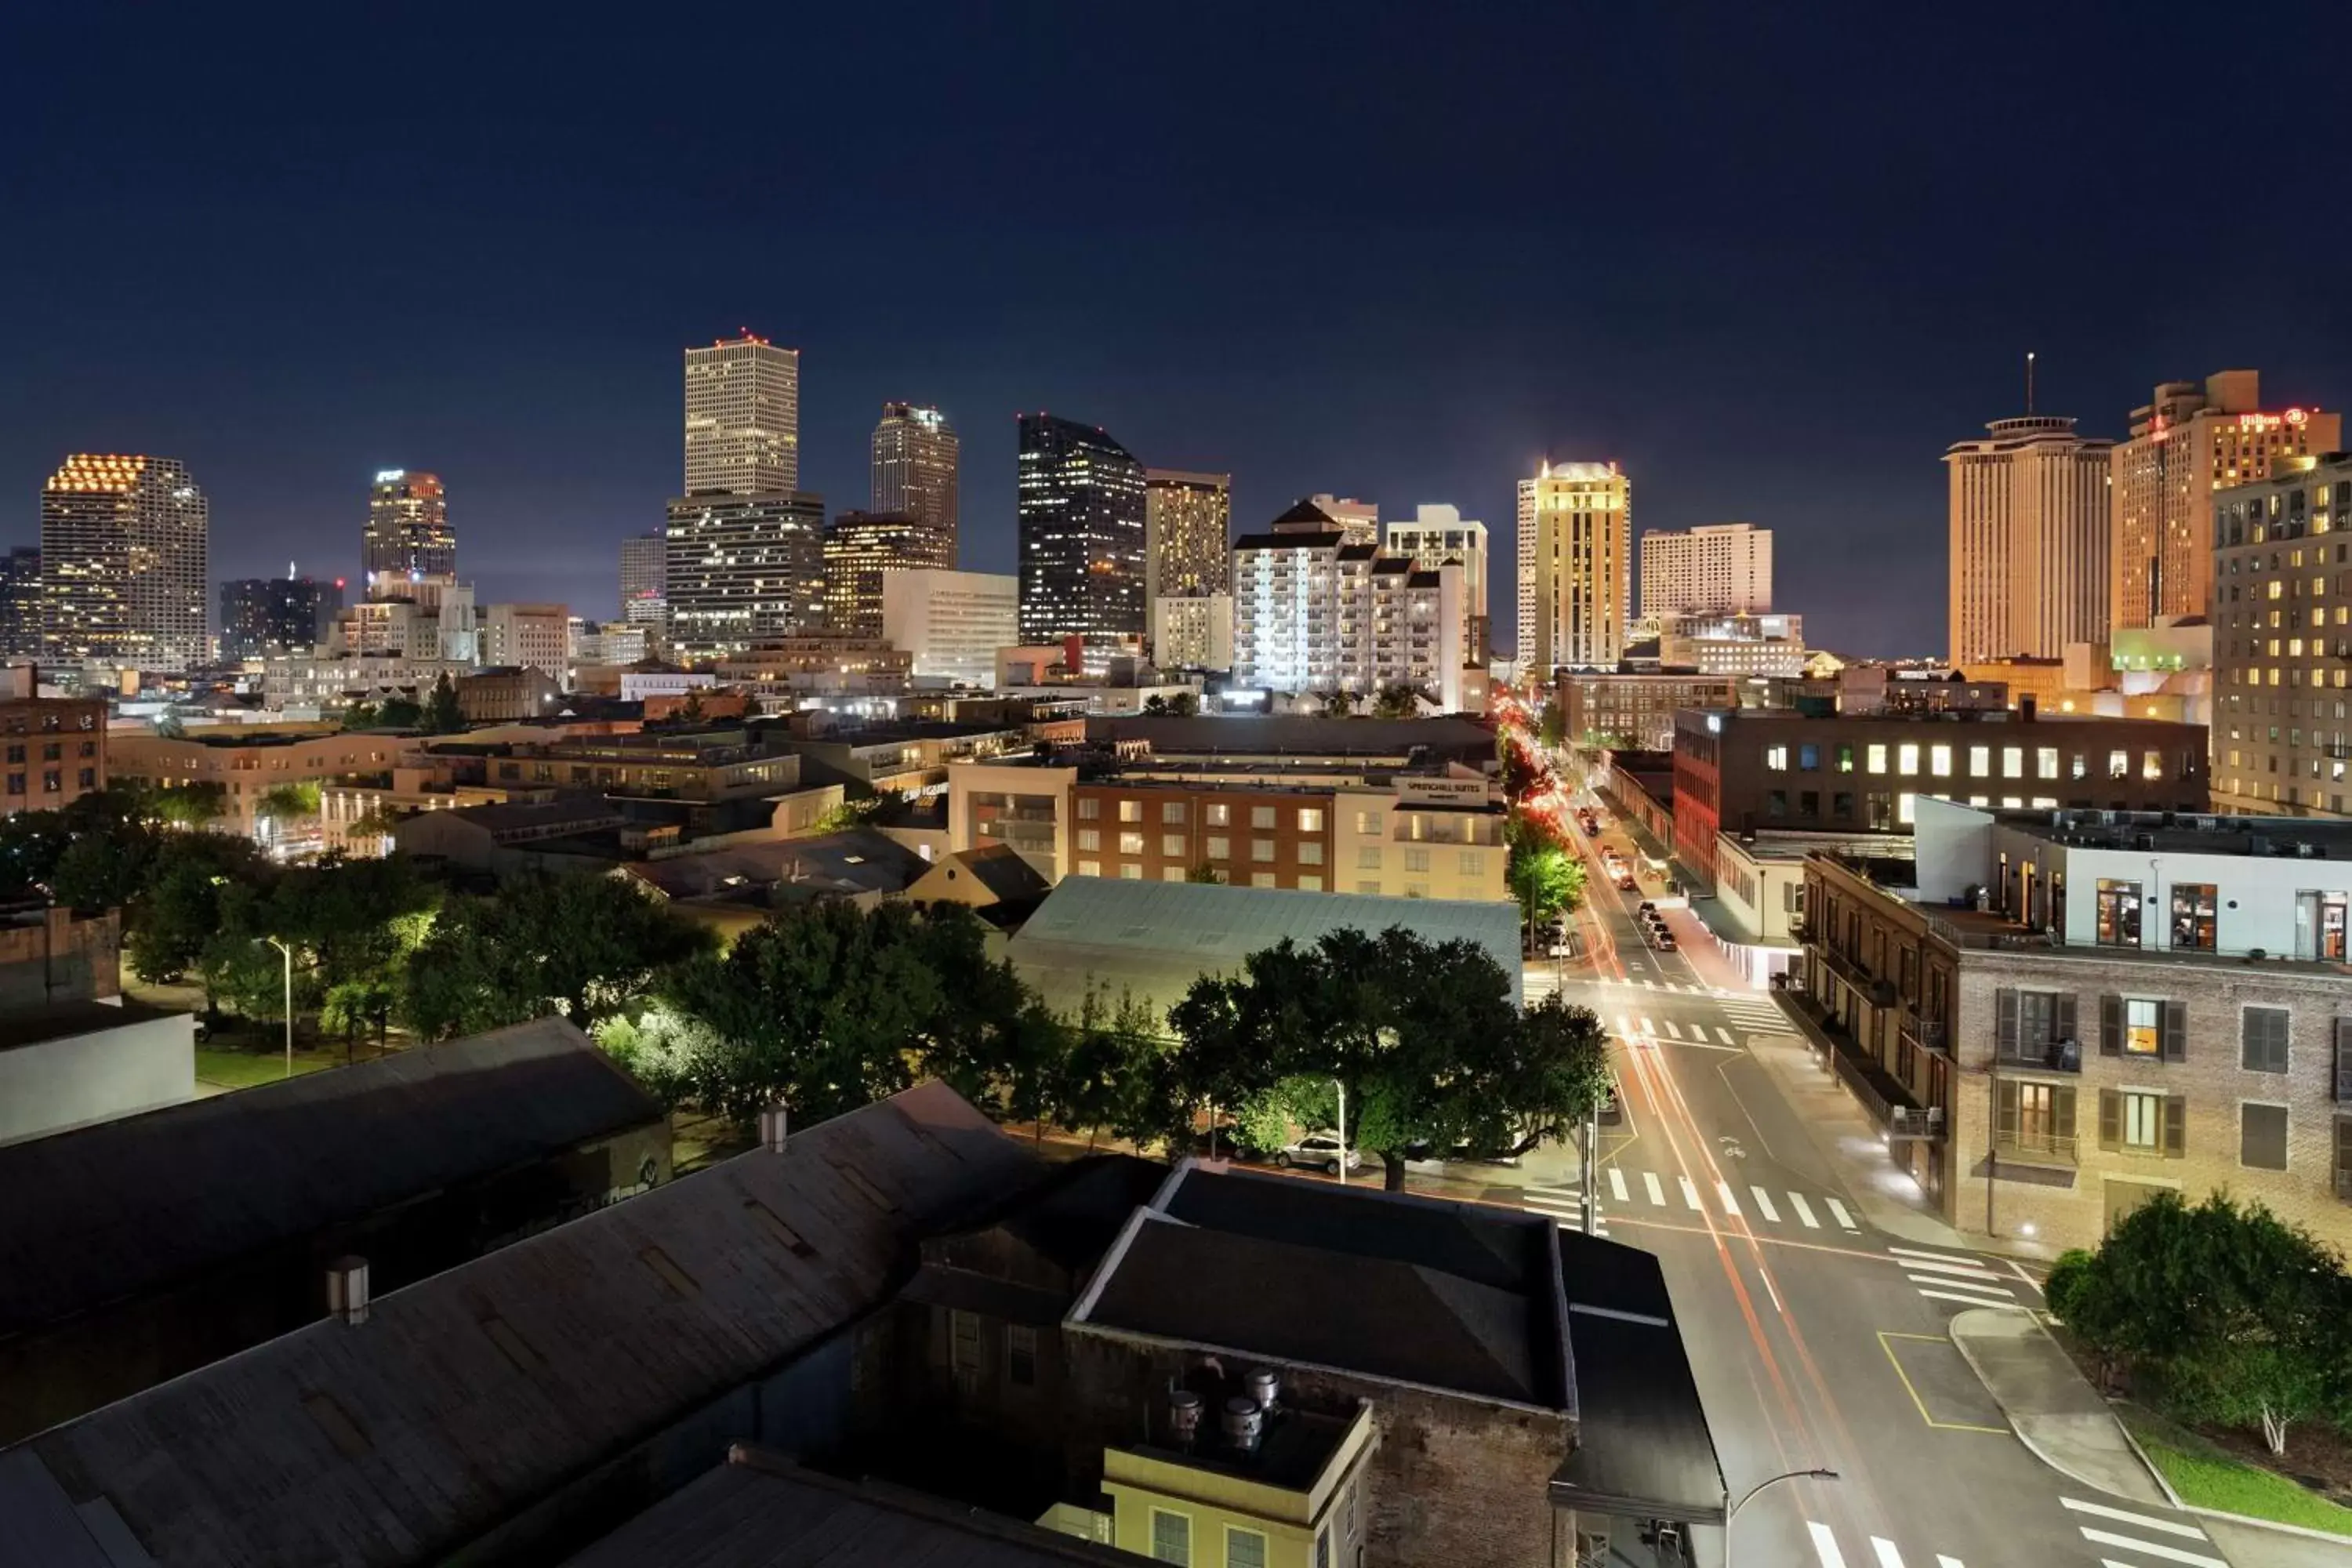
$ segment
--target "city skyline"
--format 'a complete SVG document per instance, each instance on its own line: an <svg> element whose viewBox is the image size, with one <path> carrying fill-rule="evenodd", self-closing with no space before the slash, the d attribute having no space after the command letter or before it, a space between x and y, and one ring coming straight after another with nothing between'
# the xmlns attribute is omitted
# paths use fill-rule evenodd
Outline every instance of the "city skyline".
<svg viewBox="0 0 2352 1568"><path fill-rule="evenodd" d="M512 68L536 42L495 20L448 85L497 120L377 121L297 68L302 42L168 17L104 91L87 20L30 21L17 115L34 124L14 194L73 232L118 199L208 237L201 254L25 247L5 259L14 373L0 395L0 544L32 543L38 484L70 450L170 451L206 477L221 576L265 575L289 554L345 571L319 536L378 468L429 464L463 497L469 574L489 598L555 598L609 614L617 541L659 525L676 483L677 354L746 326L803 351L801 487L846 507L866 493L867 437L882 403L909 397L943 409L962 431L963 565L1013 570L1013 411L1082 410L1150 464L1231 472L1251 514L1320 490L1373 498L1396 517L1434 500L1492 521L1496 558L1511 560L1512 484L1547 456L1613 458L1642 479L1645 527L1748 519L1780 537L1782 601L1811 611L1818 641L1864 654L1939 649L1946 485L1937 458L1955 436L2023 412L2022 354L2040 351L2040 404L2076 415L2085 434L2119 439L2153 384L2228 365L2261 365L2268 404L2340 408L2352 332L2320 271L2266 247L2231 261L2252 311L2210 306L2145 260L2165 221L2095 177L2053 209L1954 129L1991 121L2091 171L2136 166L2132 90L2179 47L2156 28L2123 42L2134 68L2055 91L2057 60L2116 45L2090 18L2065 17L2012 80L1895 86L1878 66L1886 47L1956 47L1958 21L1905 16L1869 37L1727 16L1703 28L1631 16L1594 21L1579 51L1625 64L1583 125L1545 126L1540 60L1568 24L1466 16L1431 40L1391 16L1333 45L1254 23L1230 118L1145 113L1119 144L1076 153L1089 173L1119 160L1173 212L1230 211L1232 223L1109 222L1094 246L1070 245L1071 221L1016 225L995 198L1068 111L1175 100L1155 84L1190 79L1210 46L1125 16L1076 37L950 17L901 63L910 83L973 79L1019 59L1082 85L1051 112L1000 85L869 127L860 159L761 160L748 105L659 129L626 69L583 98ZM811 212L862 222L888 209L870 170L940 157L932 224L961 237L951 255L793 243ZM289 155L233 107L161 121L166 60L212 73L222 106L275 92L350 183L245 183ZM1622 192L1623 243L1559 257L1570 210L1530 210L1525 193L1565 163L1581 186ZM1326 127L1288 87L1306 79L1415 100L1395 126ZM2297 58L2261 94L2285 141L2324 130ZM875 22L827 18L795 44L813 57L873 58ZM436 221L387 234L368 188L432 190ZM2222 180L2236 158L2224 137L2172 153L2183 184ZM1317 149L1327 176L1308 189L1249 151L1286 142ZM1268 270L1307 236L1352 236L1307 279ZM845 83L819 81L804 123L848 125ZM1889 194L1893 171L1950 199L1912 204ZM1904 545L1874 563L1840 546L1863 533ZM1874 125L1867 157L1852 155L1855 115ZM1496 635L1507 639L1513 603L1496 584ZM462 268L426 235L465 234ZM1740 129L1768 110L1781 117L1770 140ZM2322 246L2342 219L2322 211L2308 242ZM2225 61L2216 92L2252 68ZM1824 439L1840 482L1823 493Z"/></svg>

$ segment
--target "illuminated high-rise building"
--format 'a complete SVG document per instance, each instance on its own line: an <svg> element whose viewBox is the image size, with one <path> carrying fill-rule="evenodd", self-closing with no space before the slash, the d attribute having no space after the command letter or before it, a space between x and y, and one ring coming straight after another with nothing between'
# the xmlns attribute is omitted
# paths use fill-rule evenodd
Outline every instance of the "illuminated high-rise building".
<svg viewBox="0 0 2352 1568"><path fill-rule="evenodd" d="M1146 470L1146 602L1166 597L1197 597L1226 594L1230 584L1230 475L1153 468Z"/></svg>
<svg viewBox="0 0 2352 1568"><path fill-rule="evenodd" d="M798 489L798 352L748 334L685 351L685 494L788 495Z"/></svg>
<svg viewBox="0 0 2352 1568"><path fill-rule="evenodd" d="M42 499L42 657L47 663L101 663L150 671L180 673L205 663L207 656L208 504L182 462L142 456L75 454L47 481Z"/></svg>
<svg viewBox="0 0 2352 1568"><path fill-rule="evenodd" d="M676 499L669 503L666 558L669 637L674 655L682 659L712 658L743 651L762 639L822 629L824 624L824 501L818 494L796 492L783 495L709 495Z"/></svg>
<svg viewBox="0 0 2352 1568"><path fill-rule="evenodd" d="M19 546L0 554L0 659L37 658L40 652L42 618L40 558L37 547Z"/></svg>
<svg viewBox="0 0 2352 1568"><path fill-rule="evenodd" d="M853 511L840 512L824 530L826 623L833 631L872 637L883 635L884 574L902 569L953 570L954 548L952 534L940 526L905 515Z"/></svg>
<svg viewBox="0 0 2352 1568"><path fill-rule="evenodd" d="M1546 678L1557 668L1613 668L1622 656L1633 610L1633 543L1630 517L1630 479L1613 463L1547 463L1537 476L1517 482L1517 648L1522 669Z"/></svg>
<svg viewBox="0 0 2352 1568"><path fill-rule="evenodd" d="M1640 614L1644 619L1683 616L1760 616L1770 612L1772 595L1772 532L1747 523L1702 525L1686 531L1653 530L1639 541Z"/></svg>
<svg viewBox="0 0 2352 1568"><path fill-rule="evenodd" d="M2103 643L2107 639L2108 470L2112 441L2078 435L2071 417L2030 416L1989 423L1987 438L1956 443L1946 453L1949 491L1948 635L1950 657L1957 663L2017 658L2060 658L2067 643Z"/></svg>
<svg viewBox="0 0 2352 1568"><path fill-rule="evenodd" d="M2340 416L2300 407L2262 411L2258 371L2238 370L2216 374L2201 383L2174 382L2157 386L2150 404L2133 411L2129 439L2113 447L2109 619L2115 629L2147 627L2165 618L2206 616L2211 612L2215 491L2267 479L2273 459L2334 451L2340 446Z"/></svg>
<svg viewBox="0 0 2352 1568"><path fill-rule="evenodd" d="M436 475L415 470L389 469L377 472L371 492L369 514L363 531L362 579L373 595L380 583L404 578L454 576L457 571L456 541L447 518L446 489Z"/></svg>
<svg viewBox="0 0 2352 1568"><path fill-rule="evenodd" d="M940 409L898 402L887 403L871 437L869 511L877 514L898 514L943 532L949 545L951 567L958 538L960 440L952 426Z"/></svg>
<svg viewBox="0 0 2352 1568"><path fill-rule="evenodd" d="M1035 645L1072 637L1141 637L1147 626L1144 584L1146 482L1144 467L1105 431L1039 413L1018 416L1018 514L1021 636L1024 644Z"/></svg>
<svg viewBox="0 0 2352 1568"><path fill-rule="evenodd" d="M1379 544L1381 532L1377 504L1318 492L1308 499L1313 505L1334 522L1349 544Z"/></svg>
<svg viewBox="0 0 2352 1568"><path fill-rule="evenodd" d="M1413 521L1391 521L1385 525L1384 552L1408 558L1418 567L1431 571L1450 563L1461 566L1465 654L1473 666L1486 667L1489 638L1489 613L1487 583L1488 537L1484 522L1462 520L1456 506L1423 503L1418 506Z"/></svg>
<svg viewBox="0 0 2352 1568"><path fill-rule="evenodd" d="M658 531L627 538L622 541L619 569L619 592L623 605L635 599L665 596L667 535Z"/></svg>
<svg viewBox="0 0 2352 1568"><path fill-rule="evenodd" d="M278 579L224 580L219 585L219 653L224 661L310 653L328 639L343 605L344 584L341 578L325 582L292 576L290 563L289 576Z"/></svg>

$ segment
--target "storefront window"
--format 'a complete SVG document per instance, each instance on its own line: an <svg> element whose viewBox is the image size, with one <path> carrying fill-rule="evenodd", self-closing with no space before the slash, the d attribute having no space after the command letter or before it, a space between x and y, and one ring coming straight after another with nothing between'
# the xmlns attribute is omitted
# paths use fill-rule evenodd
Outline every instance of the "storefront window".
<svg viewBox="0 0 2352 1568"><path fill-rule="evenodd" d="M2139 883L2102 879L2097 881L2095 940L2100 945L2141 946L2141 888Z"/></svg>
<svg viewBox="0 0 2352 1568"><path fill-rule="evenodd" d="M2171 892L2170 944L2174 949L2216 951L2217 889L2211 884L2176 884Z"/></svg>

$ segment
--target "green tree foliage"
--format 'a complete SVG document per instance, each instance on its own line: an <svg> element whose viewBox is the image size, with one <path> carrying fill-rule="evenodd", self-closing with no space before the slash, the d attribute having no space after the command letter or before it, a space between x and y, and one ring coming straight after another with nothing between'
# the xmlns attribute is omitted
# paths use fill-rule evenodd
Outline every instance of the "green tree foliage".
<svg viewBox="0 0 2352 1568"><path fill-rule="evenodd" d="M415 730L422 724L424 718L424 707L414 700L394 697L386 699L378 710L378 725L386 729Z"/></svg>
<svg viewBox="0 0 2352 1568"><path fill-rule="evenodd" d="M1166 706L1168 714L1172 717L1196 717L1200 710L1199 694L1187 690L1179 692L1167 699Z"/></svg>
<svg viewBox="0 0 2352 1568"><path fill-rule="evenodd" d="M420 727L428 734L446 734L462 732L467 727L453 680L447 670L444 668L436 677L419 720Z"/></svg>
<svg viewBox="0 0 2352 1568"><path fill-rule="evenodd" d="M153 791L148 801L155 819L168 826L187 828L203 828L228 814L226 787L215 782L194 781Z"/></svg>
<svg viewBox="0 0 2352 1568"><path fill-rule="evenodd" d="M1054 1083L1048 1114L1063 1127L1087 1131L1090 1150L1103 1132L1133 1140L1142 1133L1140 1117L1145 1102L1140 1091L1151 1080L1158 1060L1169 1047L1164 1027L1147 1005L1123 991L1115 1002L1105 993L1091 988L1083 998L1076 1017L1062 1021L1065 1049Z"/></svg>
<svg viewBox="0 0 2352 1568"><path fill-rule="evenodd" d="M1481 947L1464 941L1433 943L1401 928L1373 935L1343 929L1304 949L1288 941L1250 955L1240 976L1201 978L1169 1016L1178 1039L1152 1076L1144 1122L1175 1141L1211 1106L1236 1108L1249 1122L1261 1120L1269 1097L1298 1122L1328 1126L1336 1112L1337 1085L1346 1087L1351 1140L1381 1156L1388 1189L1402 1190L1408 1149L1418 1144L1496 1154L1522 1152L1573 1128L1596 1103L1607 1081L1605 1034L1594 1015L1551 998L1522 1013L1513 1005L1511 979Z"/></svg>
<svg viewBox="0 0 2352 1568"><path fill-rule="evenodd" d="M352 703L344 710L341 725L346 731L363 731L379 727L382 723L381 710L376 704L363 700Z"/></svg>
<svg viewBox="0 0 2352 1568"><path fill-rule="evenodd" d="M1205 885L1224 883L1225 878L1211 862L1203 861L1188 868L1185 879L1188 883Z"/></svg>
<svg viewBox="0 0 2352 1568"><path fill-rule="evenodd" d="M1498 746L1502 770L1502 786L1507 801L1515 807L1549 790L1553 783L1550 772L1516 734L1505 734Z"/></svg>
<svg viewBox="0 0 2352 1568"><path fill-rule="evenodd" d="M1354 715L1358 701L1357 694L1334 687L1317 695L1320 704L1322 716L1331 718L1346 718Z"/></svg>
<svg viewBox="0 0 2352 1568"><path fill-rule="evenodd" d="M2342 1410L2352 1387L2352 1288L2339 1255L2303 1229L2283 1223L2260 1205L2242 1205L2220 1193L2191 1207L2165 1192L2122 1221L2095 1252L2070 1252L2054 1267L2047 1290L2052 1308L2081 1342L2100 1354L2147 1372L2164 1402L2181 1416L2257 1429L2273 1455L2284 1457L2291 1427L2326 1411Z"/></svg>
<svg viewBox="0 0 2352 1568"><path fill-rule="evenodd" d="M282 824L316 816L320 814L322 803L320 785L315 781L293 781L272 785L257 802L255 811L257 816Z"/></svg>
<svg viewBox="0 0 2352 1568"><path fill-rule="evenodd" d="M709 950L708 935L624 881L594 873L516 879L490 898L456 900L446 906L402 965L400 1013L426 1039L458 1037L559 1011L583 1029L642 999L657 973Z"/></svg>
<svg viewBox="0 0 2352 1568"><path fill-rule="evenodd" d="M1561 750L1566 744L1564 707L1556 698L1545 704L1539 720L1538 734L1540 744L1548 750L1555 752Z"/></svg>
<svg viewBox="0 0 2352 1568"><path fill-rule="evenodd" d="M1571 910L1581 902L1584 887L1584 868L1557 847L1542 844L1512 846L1507 868L1507 879L1513 896L1519 904L1524 925L1530 930L1564 911Z"/></svg>
<svg viewBox="0 0 2352 1568"><path fill-rule="evenodd" d="M209 945L226 933L252 939L246 924L254 889L265 884L271 871L251 841L239 836L200 832L162 834L143 854L137 881L127 901L125 951L135 973L152 983L173 983L199 965Z"/></svg>
<svg viewBox="0 0 2352 1568"><path fill-rule="evenodd" d="M1373 699L1371 712L1373 717L1387 720L1398 720L1412 718L1418 714L1420 693L1411 684L1396 683L1381 687Z"/></svg>

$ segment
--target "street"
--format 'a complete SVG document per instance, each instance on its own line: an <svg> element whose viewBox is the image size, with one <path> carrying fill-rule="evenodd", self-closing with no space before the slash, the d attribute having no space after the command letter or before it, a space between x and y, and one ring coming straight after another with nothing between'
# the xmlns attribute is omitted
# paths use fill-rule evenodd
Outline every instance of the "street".
<svg viewBox="0 0 2352 1568"><path fill-rule="evenodd" d="M1624 1118L1605 1130L1593 1173L1604 1235L1654 1251L1663 1261L1733 1500L1771 1476L1820 1466L1842 1478L1776 1484L1738 1514L1731 1562L1750 1568L1991 1568L2011 1564L2082 1564L2085 1568L2225 1568L2221 1554L2190 1515L2124 1502L2069 1481L2022 1447L1946 1334L1951 1316L1973 1307L2039 1308L2035 1281L2009 1259L1893 1237L1871 1226L1848 1183L1868 1172L1833 1158L1791 1109L1749 1041L1789 1032L1770 998L1707 973L1713 941L1685 909L1666 910L1682 952L1662 954L1644 943L1633 912L1638 900L1663 898L1655 880L1622 893L1601 867L1601 843L1639 862L1619 826L1592 841L1570 828L1587 864L1587 904L1579 917L1586 960L1527 963L1529 999L1554 989L1598 1014L1613 1034ZM1576 1224L1583 1178L1574 1154L1546 1151L1486 1194ZM1701 1531L1699 1563L1725 1562L1722 1531Z"/></svg>

